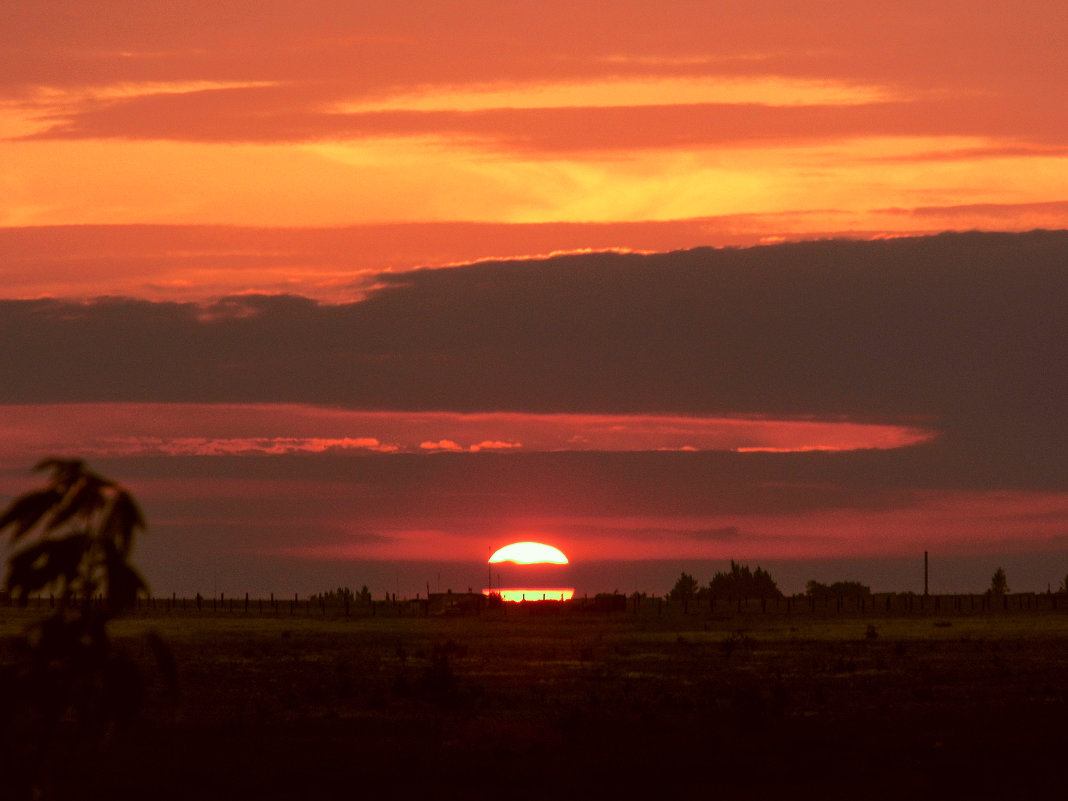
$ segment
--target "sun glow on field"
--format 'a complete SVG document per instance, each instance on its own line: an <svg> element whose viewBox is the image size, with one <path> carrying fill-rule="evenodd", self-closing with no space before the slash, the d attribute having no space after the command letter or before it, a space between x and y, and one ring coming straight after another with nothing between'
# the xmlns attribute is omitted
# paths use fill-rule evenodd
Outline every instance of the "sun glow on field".
<svg viewBox="0 0 1068 801"><path fill-rule="evenodd" d="M489 559L489 563L512 562L519 564L568 564L568 559L560 550L555 547L536 542L523 541L510 544L496 551Z"/></svg>

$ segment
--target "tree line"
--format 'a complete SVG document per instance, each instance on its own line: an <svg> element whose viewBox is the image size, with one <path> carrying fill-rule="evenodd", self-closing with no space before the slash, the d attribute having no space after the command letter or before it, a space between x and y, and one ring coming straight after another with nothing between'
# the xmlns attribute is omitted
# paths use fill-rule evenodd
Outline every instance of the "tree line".
<svg viewBox="0 0 1068 801"><path fill-rule="evenodd" d="M771 600L785 597L769 572L758 566L752 571L749 566L730 560L729 571L717 571L707 585L701 585L693 575L683 572L667 596L669 602L685 604L692 601L754 599ZM870 587L856 580L838 581L826 584L810 579L806 585L805 596L819 600L846 597L868 598L873 594ZM1010 593L1005 570L999 566L992 576L990 587L986 590L986 594L999 597ZM1066 576L1060 591L1068 592L1068 576Z"/></svg>
<svg viewBox="0 0 1068 801"><path fill-rule="evenodd" d="M731 560L729 571L716 573L708 584L703 586L690 574L683 572L668 595L668 601L675 603L687 603L691 601L744 599L774 599L785 597L770 573L758 566L755 570Z"/></svg>

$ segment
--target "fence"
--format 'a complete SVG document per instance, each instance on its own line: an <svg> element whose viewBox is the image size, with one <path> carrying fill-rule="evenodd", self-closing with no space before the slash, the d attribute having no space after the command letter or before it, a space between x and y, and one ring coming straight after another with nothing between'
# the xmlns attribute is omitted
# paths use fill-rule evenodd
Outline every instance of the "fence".
<svg viewBox="0 0 1068 801"><path fill-rule="evenodd" d="M1068 612L1068 593L1040 593L923 595L910 593L885 593L813 597L799 595L768 599L698 599L670 602L663 597L638 594L609 596L610 604L604 595L578 597L566 602L550 601L503 605L509 611L609 614L627 614L641 616L700 616L720 618L739 616L798 616L821 617L846 616L961 616L991 614ZM135 613L283 617L359 618L382 617L417 617L443 613L480 614L488 607L481 604L459 609L448 607L444 610L430 599L394 599L358 602L354 599L333 599L311 596L252 598L247 593L242 597L228 597L221 593L217 596L171 597L139 597ZM33 596L26 604L32 609L55 608L56 599L51 596ZM12 606L17 603L0 593L0 606ZM103 603L102 599L93 599L90 603Z"/></svg>
<svg viewBox="0 0 1068 801"><path fill-rule="evenodd" d="M656 605L658 614L699 614L727 617L737 615L777 615L838 616L845 615L890 616L913 615L945 616L1015 612L1043 612L1068 611L1068 593L1017 593L1001 595L977 594L924 595L911 593L875 593L868 595L789 596L769 599L698 599L670 604L657 598L632 596L627 605L633 614L648 614L650 606Z"/></svg>

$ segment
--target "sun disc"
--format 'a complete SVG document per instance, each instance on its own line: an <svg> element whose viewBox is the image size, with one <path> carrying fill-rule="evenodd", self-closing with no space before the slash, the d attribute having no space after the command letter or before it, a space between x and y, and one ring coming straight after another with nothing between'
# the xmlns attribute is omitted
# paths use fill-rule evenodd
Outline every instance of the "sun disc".
<svg viewBox="0 0 1068 801"><path fill-rule="evenodd" d="M489 563L512 562L519 564L568 564L568 560L565 554L555 547L541 543L525 541L510 544L496 551L489 559Z"/></svg>

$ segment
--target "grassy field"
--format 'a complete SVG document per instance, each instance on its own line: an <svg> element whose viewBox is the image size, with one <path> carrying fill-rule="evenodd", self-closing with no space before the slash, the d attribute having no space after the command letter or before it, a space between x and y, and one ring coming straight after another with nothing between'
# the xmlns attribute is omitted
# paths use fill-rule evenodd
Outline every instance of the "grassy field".
<svg viewBox="0 0 1068 801"><path fill-rule="evenodd" d="M629 798L662 793L765 799L773 793L798 798L984 798L1063 797L1068 739L1068 612L922 617L663 616L539 614L511 609L469 617L304 617L181 613L141 614L115 624L116 643L136 656L147 679L142 718L91 753L80 752L57 767L57 789L69 797L140 798L176 799L375 798ZM178 665L180 694L173 698L157 675L142 635L151 628L167 640ZM0 609L0 636L17 634L35 610Z"/></svg>

